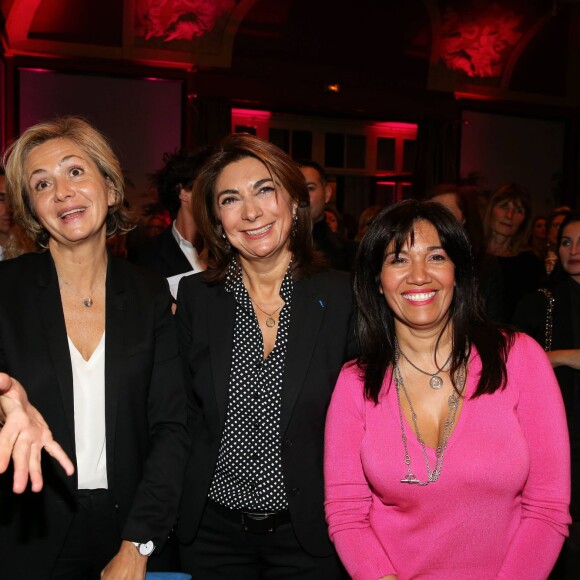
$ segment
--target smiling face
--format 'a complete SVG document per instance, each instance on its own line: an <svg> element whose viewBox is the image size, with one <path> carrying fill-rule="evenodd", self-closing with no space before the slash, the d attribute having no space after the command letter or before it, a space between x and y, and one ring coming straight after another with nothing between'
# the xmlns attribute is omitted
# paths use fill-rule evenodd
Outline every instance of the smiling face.
<svg viewBox="0 0 580 580"><path fill-rule="evenodd" d="M455 271L454 265L442 247L437 231L433 225L426 221L419 221L414 226L414 244L409 247L409 239L403 246L399 255L394 254L394 242L387 248L380 276L380 290L395 318L395 329L404 327L417 331L440 332L446 323L454 293Z"/></svg>
<svg viewBox="0 0 580 580"><path fill-rule="evenodd" d="M90 240L102 238L104 243L106 235L106 227L105 223L109 206L114 203L114 194L112 188L99 171L96 165L83 150L68 139L56 138L45 142L32 149L26 159L24 166L28 192L33 210L42 226L47 230L50 236L50 245L57 244L72 246Z"/></svg>
<svg viewBox="0 0 580 580"><path fill-rule="evenodd" d="M517 234L525 218L525 208L518 199L506 199L495 204L492 209L491 220L491 229L493 233L505 237L512 237Z"/></svg>
<svg viewBox="0 0 580 580"><path fill-rule="evenodd" d="M216 180L215 191L216 215L230 244L239 252L241 258L249 261L269 259L289 261L290 252L288 248L293 216L296 206L287 190L276 181L262 162L252 157L246 157L226 166L221 172Z"/></svg>
<svg viewBox="0 0 580 580"><path fill-rule="evenodd" d="M580 283L580 221L572 221L565 226L562 235L561 242L559 248L559 255L563 269L577 282Z"/></svg>

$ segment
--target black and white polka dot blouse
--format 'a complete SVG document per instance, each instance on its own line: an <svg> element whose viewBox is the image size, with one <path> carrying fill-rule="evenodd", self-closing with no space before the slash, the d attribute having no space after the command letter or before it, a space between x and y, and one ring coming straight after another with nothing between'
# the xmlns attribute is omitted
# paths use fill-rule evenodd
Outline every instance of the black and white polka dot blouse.
<svg viewBox="0 0 580 580"><path fill-rule="evenodd" d="M289 329L293 283L289 268L282 283L280 292L285 304L280 312L275 346L267 358L263 358L264 349L262 335L247 291L242 280L240 269L226 282L226 290L233 293L236 303L236 309L227 414L217 462L209 494L210 499L231 508L277 512L288 508L282 471L280 422L281 412L281 391Z"/></svg>

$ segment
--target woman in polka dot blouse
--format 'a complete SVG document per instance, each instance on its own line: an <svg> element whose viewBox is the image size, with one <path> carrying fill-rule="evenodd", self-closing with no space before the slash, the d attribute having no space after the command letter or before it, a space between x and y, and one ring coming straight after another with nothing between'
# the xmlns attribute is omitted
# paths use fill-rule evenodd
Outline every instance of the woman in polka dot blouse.
<svg viewBox="0 0 580 580"><path fill-rule="evenodd" d="M285 153L273 145L249 134L235 134L226 138L202 170L193 189L194 218L208 247L208 271L183 279L178 292L177 318L188 391L193 409L192 449L186 472L178 535L183 569L195 578L259 578L273 574L278 578L341 578L341 568L330 541L324 517L322 463L325 415L340 367L355 354L353 331L351 285L347 274L329 270L313 248L308 191L301 171Z"/></svg>

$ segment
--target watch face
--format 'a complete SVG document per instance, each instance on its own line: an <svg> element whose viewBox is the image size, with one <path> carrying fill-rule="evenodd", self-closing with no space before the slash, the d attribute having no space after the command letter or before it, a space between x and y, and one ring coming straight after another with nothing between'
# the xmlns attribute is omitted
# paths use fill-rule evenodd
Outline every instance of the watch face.
<svg viewBox="0 0 580 580"><path fill-rule="evenodd" d="M145 556L148 556L154 551L155 547L154 543L151 540L146 543L139 544L139 553Z"/></svg>

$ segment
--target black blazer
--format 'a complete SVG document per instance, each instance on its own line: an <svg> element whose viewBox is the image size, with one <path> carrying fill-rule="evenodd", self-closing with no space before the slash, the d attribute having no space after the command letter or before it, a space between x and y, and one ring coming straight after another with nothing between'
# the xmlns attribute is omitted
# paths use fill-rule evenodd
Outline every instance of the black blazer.
<svg viewBox="0 0 580 580"><path fill-rule="evenodd" d="M130 259L135 263L156 273L166 278L192 271L192 267L176 241L170 226L162 233L145 243L136 253L135 257Z"/></svg>
<svg viewBox="0 0 580 580"><path fill-rule="evenodd" d="M282 465L293 528L303 548L312 555L321 556L333 553L324 516L323 466L323 445L325 416L337 377L343 363L355 355L350 275L342 272L329 271L295 283L282 392L281 427ZM217 459L226 417L236 303L233 295L225 291L223 284L211 286L203 282L203 272L182 280L179 288L177 312L179 340L186 369L186 387L194 409L192 450L186 473L177 534L181 542L188 543L195 537L206 502Z"/></svg>
<svg viewBox="0 0 580 580"><path fill-rule="evenodd" d="M108 487L116 505L122 538L142 542L153 540L161 550L176 520L184 467L190 444L182 369L179 358L174 321L170 309L171 300L166 281L120 259L109 257L106 287L105 383L107 466ZM50 254L28 254L0 264L0 369L18 379L26 389L30 400L44 416L54 436L74 462L75 454L73 387L69 348L55 267ZM21 497L11 493L12 473L0 477L0 550L8 559L1 557L0 578L47 578L61 548L76 505L77 476L67 477L53 459L44 453L42 465L45 484L42 493L25 492Z"/></svg>

